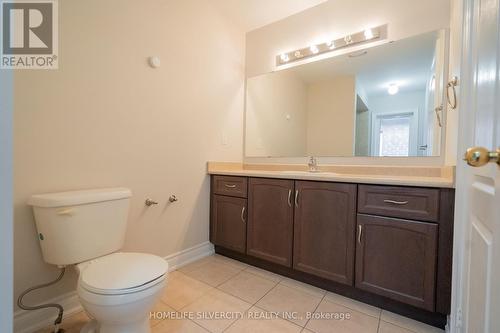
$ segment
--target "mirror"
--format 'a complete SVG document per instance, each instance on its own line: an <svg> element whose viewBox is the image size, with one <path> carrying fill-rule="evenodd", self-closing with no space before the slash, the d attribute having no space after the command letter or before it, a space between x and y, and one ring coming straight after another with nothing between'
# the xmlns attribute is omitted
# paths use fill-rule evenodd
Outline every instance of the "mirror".
<svg viewBox="0 0 500 333"><path fill-rule="evenodd" d="M444 31L436 31L354 52L300 65L247 79L245 153L247 157L353 156L439 156L444 118L440 106L443 102L443 83L445 63L446 35Z"/></svg>

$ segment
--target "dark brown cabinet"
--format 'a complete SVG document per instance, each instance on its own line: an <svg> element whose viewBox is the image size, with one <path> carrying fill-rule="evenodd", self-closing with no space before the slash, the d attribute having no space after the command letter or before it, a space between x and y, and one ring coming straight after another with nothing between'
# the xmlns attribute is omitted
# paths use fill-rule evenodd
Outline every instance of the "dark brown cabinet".
<svg viewBox="0 0 500 333"><path fill-rule="evenodd" d="M450 312L454 197L454 189L380 185L355 184L336 182L213 175L211 186L211 212L210 237L216 252L351 298L443 328Z"/></svg>
<svg viewBox="0 0 500 333"><path fill-rule="evenodd" d="M244 254L246 250L246 224L247 200L242 198L218 195L213 195L212 199L211 220L211 242L215 244Z"/></svg>
<svg viewBox="0 0 500 333"><path fill-rule="evenodd" d="M359 214L357 220L356 276L355 287L364 290L434 312L435 302L437 244L438 224L412 221L393 218L379 217Z"/></svg>
<svg viewBox="0 0 500 333"><path fill-rule="evenodd" d="M294 243L293 268L311 274L330 280L353 286L355 242L356 193L356 185L350 184L315 182L307 181L295 181Z"/></svg>
<svg viewBox="0 0 500 333"><path fill-rule="evenodd" d="M292 261L293 219L293 198L294 181L290 180L257 178L250 178L248 192L248 215L247 238L247 254L256 257L275 263L286 266L291 267Z"/></svg>

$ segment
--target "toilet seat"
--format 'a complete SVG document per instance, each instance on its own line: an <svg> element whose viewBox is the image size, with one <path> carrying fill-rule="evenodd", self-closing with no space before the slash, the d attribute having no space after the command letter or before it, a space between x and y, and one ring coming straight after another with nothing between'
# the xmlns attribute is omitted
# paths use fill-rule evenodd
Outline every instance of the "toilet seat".
<svg viewBox="0 0 500 333"><path fill-rule="evenodd" d="M119 252L104 256L78 265L80 271L79 286L89 292L102 295L120 295L139 292L149 288L163 281L165 273L168 271L168 263L162 258L154 255L142 253L127 253Z"/></svg>

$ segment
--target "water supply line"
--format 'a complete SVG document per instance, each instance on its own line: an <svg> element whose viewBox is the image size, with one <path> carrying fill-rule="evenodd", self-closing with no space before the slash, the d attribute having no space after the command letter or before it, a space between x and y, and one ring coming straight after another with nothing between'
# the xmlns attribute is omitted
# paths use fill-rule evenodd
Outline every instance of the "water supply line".
<svg viewBox="0 0 500 333"><path fill-rule="evenodd" d="M54 280L50 282L31 287L21 293L17 300L17 304L21 309L30 311L33 310L37 310L47 308L56 308L60 311L54 323L54 333L63 333L65 330L58 328L62 321L64 309L60 304L52 303L42 304L34 306L31 306L23 304L23 298L29 293L36 290L50 286L57 283L61 280L65 273L66 267L62 266L58 277Z"/></svg>

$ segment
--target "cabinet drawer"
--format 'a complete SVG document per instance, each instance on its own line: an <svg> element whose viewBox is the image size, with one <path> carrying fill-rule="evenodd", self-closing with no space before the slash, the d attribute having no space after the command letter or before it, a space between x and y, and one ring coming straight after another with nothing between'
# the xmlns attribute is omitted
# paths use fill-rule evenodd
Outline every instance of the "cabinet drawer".
<svg viewBox="0 0 500 333"><path fill-rule="evenodd" d="M403 187L382 186L360 185L358 196L358 213L386 216L417 220L437 222L439 217L439 189Z"/></svg>
<svg viewBox="0 0 500 333"><path fill-rule="evenodd" d="M247 177L223 176L213 176L212 181L212 190L214 194L226 195L231 196L246 198L247 196Z"/></svg>

